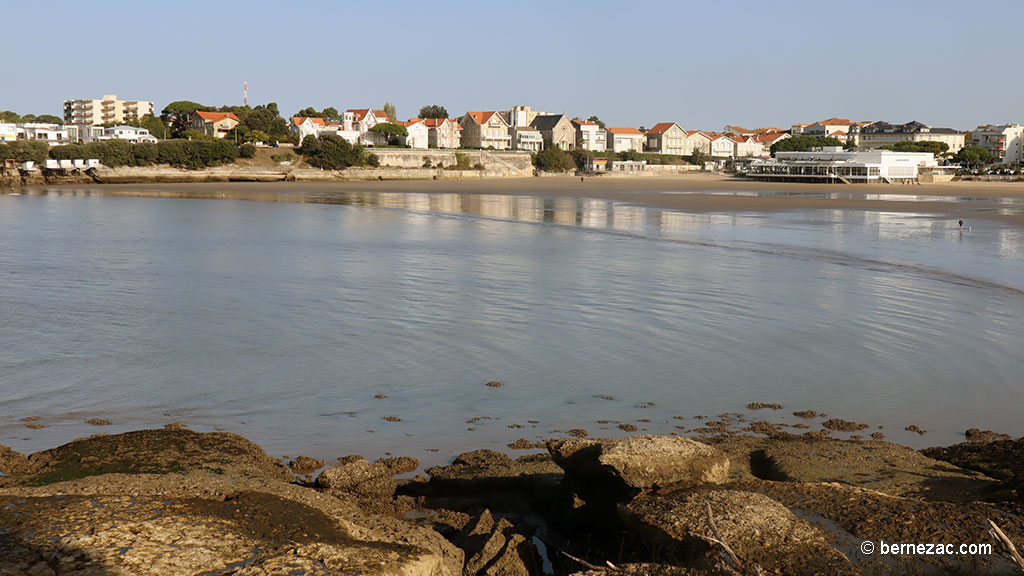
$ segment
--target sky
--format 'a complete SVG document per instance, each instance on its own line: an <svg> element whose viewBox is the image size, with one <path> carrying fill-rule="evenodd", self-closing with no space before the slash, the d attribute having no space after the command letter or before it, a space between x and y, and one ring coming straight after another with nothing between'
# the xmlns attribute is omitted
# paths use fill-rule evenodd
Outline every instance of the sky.
<svg viewBox="0 0 1024 576"><path fill-rule="evenodd" d="M44 2L5 2L1 24L8 56L0 85L0 111L62 115L62 100L115 94L123 100L153 100L158 111L174 100L190 100L209 105L241 104L243 80L248 83L250 105L276 101L285 117L305 107L380 108L387 100L396 105L399 120L415 116L422 105L441 104L454 118L469 110L506 110L515 105L586 118L595 114L611 126L646 126L672 121L687 129L720 130L726 125L787 127L835 116L852 120L919 121L932 126L965 129L988 123L1024 123L1024 81L1020 51L1024 44L1024 3L1019 0L753 1L577 1L573 0L325 2L131 1L112 0L87 4L57 0Z"/></svg>

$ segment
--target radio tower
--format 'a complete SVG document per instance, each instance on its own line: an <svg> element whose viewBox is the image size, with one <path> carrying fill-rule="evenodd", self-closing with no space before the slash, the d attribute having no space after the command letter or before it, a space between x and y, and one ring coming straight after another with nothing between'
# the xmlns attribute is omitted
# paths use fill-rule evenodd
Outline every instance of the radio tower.
<svg viewBox="0 0 1024 576"><path fill-rule="evenodd" d="M243 106L248 106L247 87L247 83L245 80L243 83Z"/></svg>

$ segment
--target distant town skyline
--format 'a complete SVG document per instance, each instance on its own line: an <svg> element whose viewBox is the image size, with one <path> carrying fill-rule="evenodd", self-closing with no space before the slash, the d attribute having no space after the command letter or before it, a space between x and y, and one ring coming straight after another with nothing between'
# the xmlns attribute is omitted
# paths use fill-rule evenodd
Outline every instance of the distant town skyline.
<svg viewBox="0 0 1024 576"><path fill-rule="evenodd" d="M0 94L0 110L61 116L63 100L116 94L121 99L154 101L157 113L172 100L192 100L213 106L242 103L245 81L251 105L276 102L285 118L304 107L379 108L388 100L396 106L400 120L415 116L422 105L441 104L455 117L469 110L506 110L517 104L584 118L595 115L612 126L647 126L672 121L688 129L719 130L725 125L787 127L836 116L853 120L918 121L934 126L970 129L980 124L1024 122L1024 76L1016 72L1014 48L1024 4L1008 1L982 2L965 9L962 3L935 1L823 3L797 0L768 3L741 0L723 8L712 3L668 2L518 2L510 5L457 1L422 3L400 0L383 5L324 2L284 5L264 1L214 4L182 0L171 11L166 5L112 1L86 10L61 0L47 5L47 13L76 12L75 24L65 33L39 29L40 8L23 2L4 7L9 46L32 46L11 66L17 73Z"/></svg>

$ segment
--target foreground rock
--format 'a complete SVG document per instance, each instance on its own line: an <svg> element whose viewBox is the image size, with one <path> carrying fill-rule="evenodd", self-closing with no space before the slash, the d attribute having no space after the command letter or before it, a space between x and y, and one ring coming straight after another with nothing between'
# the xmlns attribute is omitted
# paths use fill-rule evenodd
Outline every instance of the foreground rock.
<svg viewBox="0 0 1024 576"><path fill-rule="evenodd" d="M846 575L855 573L846 557L833 548L822 533L805 521L798 518L786 507L766 496L751 492L711 489L665 495L643 495L620 508L626 523L648 539L652 547L662 550L666 560L702 565L714 570L721 562L721 548L708 520L708 504L710 504L714 521L722 540L730 546L745 566L752 570L754 563L770 573L790 574L817 574Z"/></svg>
<svg viewBox="0 0 1024 576"><path fill-rule="evenodd" d="M356 499L364 508L376 513L394 513L411 509L411 503L395 499L395 493L399 483L393 476L415 470L419 465L417 460L407 457L385 459L371 463L361 456L351 455L340 459L341 464L326 469L317 477L315 482L318 487Z"/></svg>
<svg viewBox="0 0 1024 576"><path fill-rule="evenodd" d="M810 483L835 482L867 488L896 496L905 496L933 500L972 501L987 493L997 482L988 476L928 457L915 450L889 442L844 440L824 438L818 439L791 436L770 438L736 437L718 439L714 445L728 454L733 465L729 478L740 481L756 478L777 481Z"/></svg>
<svg viewBox="0 0 1024 576"><path fill-rule="evenodd" d="M227 433L199 433L184 429L174 430L161 429L136 431L114 435L99 435L77 440L56 448L32 454L17 470L14 478L0 479L0 482L10 483L15 480L23 484L40 485L97 475L116 473L139 474L177 473L203 470L217 473L277 480L286 482L291 480L291 474L281 462L268 456L260 447L239 435Z"/></svg>
<svg viewBox="0 0 1024 576"><path fill-rule="evenodd" d="M666 486L685 487L709 483L722 483L728 479L729 461L722 453L707 445L685 438L642 435L620 439L606 440L575 438L550 440L547 446L555 463L564 468L568 481L586 485L598 485L622 494L629 494Z"/></svg>
<svg viewBox="0 0 1024 576"><path fill-rule="evenodd" d="M963 443L947 447L930 448L922 451L925 455L935 459L944 461L960 467L980 472L1001 481L999 488L1002 496L1024 500L1024 446L1024 439L1008 440L1003 439L983 443L971 442Z"/></svg>
<svg viewBox="0 0 1024 576"><path fill-rule="evenodd" d="M285 573L450 576L462 574L463 552L431 530L415 527L394 518L366 514L354 501L282 481L289 472L248 441L229 435L160 430L91 438L28 457L28 469L0 487L0 574L139 574L170 575L230 572L236 575L277 574ZM107 472L113 468L133 471L129 473Z"/></svg>
<svg viewBox="0 0 1024 576"><path fill-rule="evenodd" d="M529 576L542 574L542 563L534 546L523 534L515 533L512 523L504 519L494 520L489 510L485 510L478 517L472 520L454 540L466 553L464 576Z"/></svg>

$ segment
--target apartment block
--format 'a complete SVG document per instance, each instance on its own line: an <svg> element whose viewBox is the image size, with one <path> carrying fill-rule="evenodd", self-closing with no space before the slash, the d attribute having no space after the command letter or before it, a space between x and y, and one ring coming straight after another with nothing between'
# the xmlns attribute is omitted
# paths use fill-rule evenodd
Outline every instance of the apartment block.
<svg viewBox="0 0 1024 576"><path fill-rule="evenodd" d="M970 133L971 145L987 149L992 153L996 162L1004 164L1021 163L1024 159L1024 127L1018 124L1010 124L1006 125L982 125Z"/></svg>
<svg viewBox="0 0 1024 576"><path fill-rule="evenodd" d="M116 95L104 95L102 99L80 99L64 101L64 124L88 125L121 124L138 119L146 115L154 115L153 101L134 101L118 100Z"/></svg>

